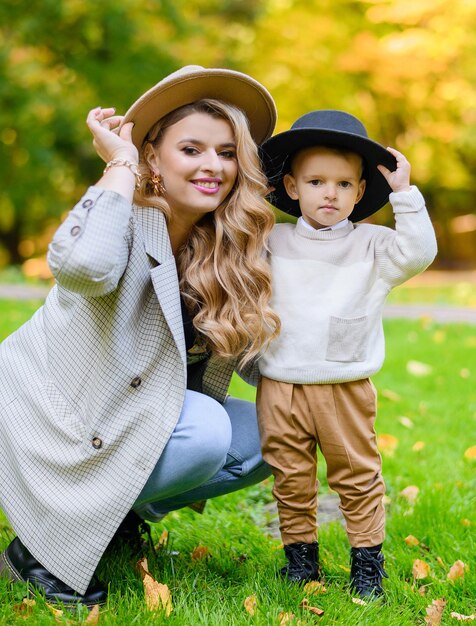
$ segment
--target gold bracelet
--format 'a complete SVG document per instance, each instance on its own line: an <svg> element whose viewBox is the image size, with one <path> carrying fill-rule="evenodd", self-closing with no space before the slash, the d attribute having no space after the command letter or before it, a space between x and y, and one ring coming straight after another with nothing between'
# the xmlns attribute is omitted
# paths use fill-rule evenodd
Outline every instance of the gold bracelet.
<svg viewBox="0 0 476 626"><path fill-rule="evenodd" d="M112 167L120 166L124 166L128 168L133 174L136 180L135 188L138 189L140 182L141 177L138 168L138 164L127 160L113 159L107 163L105 168L102 174L106 174Z"/></svg>

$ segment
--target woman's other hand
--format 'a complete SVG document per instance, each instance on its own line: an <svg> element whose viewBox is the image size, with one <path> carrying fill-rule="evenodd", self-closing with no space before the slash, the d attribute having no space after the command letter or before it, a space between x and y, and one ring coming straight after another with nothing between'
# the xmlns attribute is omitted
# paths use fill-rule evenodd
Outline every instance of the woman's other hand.
<svg viewBox="0 0 476 626"><path fill-rule="evenodd" d="M87 118L87 124L93 136L93 145L97 153L103 161L107 163L114 159L126 160L135 163L139 161L138 150L132 142L131 134L134 123L128 123L119 128L124 116L115 115L115 109L97 107L89 112Z"/></svg>

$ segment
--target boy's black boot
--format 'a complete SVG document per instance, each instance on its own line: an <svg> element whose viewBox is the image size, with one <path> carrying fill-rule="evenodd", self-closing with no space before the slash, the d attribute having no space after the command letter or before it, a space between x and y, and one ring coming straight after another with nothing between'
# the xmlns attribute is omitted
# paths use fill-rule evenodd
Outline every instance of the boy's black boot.
<svg viewBox="0 0 476 626"><path fill-rule="evenodd" d="M351 589L355 591L361 598L366 598L382 596L384 592L382 585L382 578L388 578L388 574L384 571L384 557L381 551L382 545L365 548L351 548L351 566L350 581Z"/></svg>
<svg viewBox="0 0 476 626"><path fill-rule="evenodd" d="M116 531L107 548L105 553L110 554L122 549L126 545L134 555L139 555L143 553L144 547L152 542L150 525L132 510L130 510ZM142 538L146 536L146 541Z"/></svg>
<svg viewBox="0 0 476 626"><path fill-rule="evenodd" d="M290 582L294 582L298 583L319 580L320 576L319 565L319 550L318 542L309 543L295 543L284 546L284 551L289 563L280 570L280 574Z"/></svg>

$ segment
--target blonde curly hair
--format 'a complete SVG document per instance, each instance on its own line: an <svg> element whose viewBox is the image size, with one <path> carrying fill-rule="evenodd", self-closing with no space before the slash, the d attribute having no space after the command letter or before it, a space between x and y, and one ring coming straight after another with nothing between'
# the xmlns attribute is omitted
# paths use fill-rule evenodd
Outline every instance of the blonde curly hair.
<svg viewBox="0 0 476 626"><path fill-rule="evenodd" d="M175 110L157 122L148 135L140 151L140 183L134 197L136 205L156 207L165 214L166 219L170 219L170 208L164 198L156 195L147 155L150 151L150 144L156 149L168 128L192 113L204 113L229 122L235 137L238 168L237 179L231 193L216 210L203 216L194 226L187 240L176 253L181 295L192 317L194 326L205 338L212 352L223 357L240 357L241 367L254 359L280 331L280 320L269 306L271 291L271 279L269 267L264 255L267 237L275 222L273 211L264 198L267 193L267 181L260 167L257 147L250 134L246 116L238 108L214 99L203 99Z"/></svg>

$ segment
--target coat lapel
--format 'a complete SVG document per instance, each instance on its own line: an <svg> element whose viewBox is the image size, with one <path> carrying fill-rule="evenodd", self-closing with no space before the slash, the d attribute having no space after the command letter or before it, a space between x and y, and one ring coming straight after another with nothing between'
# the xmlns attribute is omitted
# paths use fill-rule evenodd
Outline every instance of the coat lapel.
<svg viewBox="0 0 476 626"><path fill-rule="evenodd" d="M165 218L160 210L150 207L135 207L135 214L142 231L146 251L151 260L151 268L150 273L153 286L163 313L180 353L183 363L186 368L186 357L185 344L178 278L175 260L172 251Z"/></svg>

